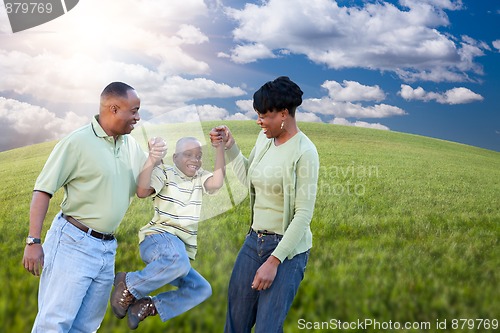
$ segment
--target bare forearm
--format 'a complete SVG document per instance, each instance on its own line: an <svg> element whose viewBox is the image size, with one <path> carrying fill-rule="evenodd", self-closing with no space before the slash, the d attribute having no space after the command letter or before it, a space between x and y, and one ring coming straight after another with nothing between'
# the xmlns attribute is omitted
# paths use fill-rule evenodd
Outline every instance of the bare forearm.
<svg viewBox="0 0 500 333"><path fill-rule="evenodd" d="M136 192L137 196L140 198L148 197L150 195L155 191L151 186L151 176L155 165L154 161L148 158L144 165L143 169L139 175L138 180Z"/></svg>
<svg viewBox="0 0 500 333"><path fill-rule="evenodd" d="M224 145L220 144L216 148L216 153L214 169L213 176L208 179L205 185L206 190L210 192L215 191L221 188L223 184L224 180L225 172L225 162Z"/></svg>
<svg viewBox="0 0 500 333"><path fill-rule="evenodd" d="M51 195L45 192L35 191L34 190L30 207L30 216L29 235L35 238L41 238L41 234L44 220L46 216L48 209Z"/></svg>
<svg viewBox="0 0 500 333"><path fill-rule="evenodd" d="M222 187L224 179L225 173L225 158L224 147L225 146L221 145L216 148L216 155L214 169L214 180L216 184L217 184L219 188Z"/></svg>

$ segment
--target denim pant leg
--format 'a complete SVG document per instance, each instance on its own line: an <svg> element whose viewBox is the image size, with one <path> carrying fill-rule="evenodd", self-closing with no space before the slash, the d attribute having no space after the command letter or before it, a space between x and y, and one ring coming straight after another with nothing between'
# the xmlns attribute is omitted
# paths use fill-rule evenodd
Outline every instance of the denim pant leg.
<svg viewBox="0 0 500 333"><path fill-rule="evenodd" d="M33 327L32 332L95 332L99 327L105 314L114 274L114 259L116 251L116 241L102 241L94 238L70 224L58 214L54 219L45 239L43 246L45 257L44 266L40 280L38 306L39 310Z"/></svg>
<svg viewBox="0 0 500 333"><path fill-rule="evenodd" d="M237 256L230 279L228 290L228 305L226 315L226 321L224 331L226 333L250 333L255 323L259 292L251 288L251 286L257 270L264 262L258 254L257 241L257 237L252 234L248 234Z"/></svg>
<svg viewBox="0 0 500 333"><path fill-rule="evenodd" d="M283 325L289 310L290 309L300 284L303 279L309 255L309 251L299 254L290 259L286 259L279 265L277 274L270 288L266 290L260 291L256 320L255 333L274 333L283 332Z"/></svg>
<svg viewBox="0 0 500 333"><path fill-rule="evenodd" d="M266 333L283 332L283 323L290 308L304 274L309 252L303 253L296 256L291 260L286 259L279 265L276 277L269 289L261 291L256 291L251 288L251 284L259 267L266 261L280 241L276 236L265 236L260 238L254 233L250 233L246 238L236 260L229 284L228 297L228 306L224 333L249 333L255 324L255 333Z"/></svg>
<svg viewBox="0 0 500 333"><path fill-rule="evenodd" d="M158 294L159 295L152 297L156 307L163 310L160 314L162 321L166 321L187 311L209 298L212 294L212 290L209 282L194 269L192 267L188 274L184 277L179 278L171 282L170 284L177 287L177 289Z"/></svg>
<svg viewBox="0 0 500 333"><path fill-rule="evenodd" d="M184 312L198 304L211 295L211 288L207 281L192 268L185 248L185 244L176 236L169 233L161 233L146 236L144 240L140 245L141 258L147 266L142 270L128 273L126 277L126 284L131 293L137 298L141 298L166 285L170 284L178 287L178 289L163 293L157 296L153 297L153 301L162 321L165 321Z"/></svg>

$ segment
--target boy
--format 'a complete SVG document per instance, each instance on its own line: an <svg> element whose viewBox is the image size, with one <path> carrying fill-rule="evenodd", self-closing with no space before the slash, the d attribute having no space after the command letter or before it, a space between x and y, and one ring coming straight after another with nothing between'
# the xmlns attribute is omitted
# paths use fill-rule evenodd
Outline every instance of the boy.
<svg viewBox="0 0 500 333"><path fill-rule="evenodd" d="M154 194L154 218L139 231L140 251L141 257L147 266L142 270L128 273L120 272L116 274L114 282L115 288L110 297L110 301L113 312L120 319L128 315L128 326L132 329L136 329L139 323L147 317L159 314L162 321L166 321L188 310L206 300L212 293L210 284L195 270L191 266L190 261L195 259L197 247L196 239L203 193L213 193L222 187L225 173L224 144L216 145L216 153L214 173L202 169L202 149L199 141L192 137L184 137L177 142L173 160L174 166L163 165L159 158L149 158L139 178L137 196L143 198ZM148 296L149 293L162 287L167 284L176 285L177 289L161 293L152 297ZM158 143L152 140L149 147L153 147Z"/></svg>

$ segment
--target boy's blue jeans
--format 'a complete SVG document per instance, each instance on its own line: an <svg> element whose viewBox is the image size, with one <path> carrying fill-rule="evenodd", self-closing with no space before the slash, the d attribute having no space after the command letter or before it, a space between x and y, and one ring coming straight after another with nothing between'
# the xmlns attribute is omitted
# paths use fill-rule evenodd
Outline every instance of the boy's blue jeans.
<svg viewBox="0 0 500 333"><path fill-rule="evenodd" d="M266 235L260 237L252 230L247 236L235 262L229 284L228 295L228 305L224 333L249 333L255 324L255 333L272 333L283 332L283 324L304 275L309 255L309 251L297 255L290 260L286 258L278 267L277 274L270 288L265 290L259 291L252 289L251 285L257 270L268 258L281 240L281 235Z"/></svg>
<svg viewBox="0 0 500 333"><path fill-rule="evenodd" d="M177 289L161 293L152 297L153 301L162 321L166 321L196 306L211 296L212 291L210 283L191 267L190 260L185 249L185 244L175 235L166 232L146 236L139 246L141 258L147 266L143 270L126 273L126 285L130 292L138 299L148 296L152 292L168 284L175 286Z"/></svg>

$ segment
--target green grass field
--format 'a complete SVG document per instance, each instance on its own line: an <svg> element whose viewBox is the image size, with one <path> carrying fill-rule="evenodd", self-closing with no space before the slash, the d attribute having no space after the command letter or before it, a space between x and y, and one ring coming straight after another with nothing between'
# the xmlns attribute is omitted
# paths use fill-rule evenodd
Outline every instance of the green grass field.
<svg viewBox="0 0 500 333"><path fill-rule="evenodd" d="M300 128L316 143L320 157L319 193L312 225L314 243L305 277L285 324L285 332L493 332L493 325L500 320L500 153L435 139L393 132L315 123L299 123ZM50 142L0 153L0 173L3 185L0 189L0 245L5 262L1 265L0 276L3 286L0 298L0 322L5 332L29 332L37 310L38 279L27 273L21 265L25 238L28 231L29 206L34 182L54 144ZM158 317L149 318L139 326L138 332L222 332L225 316L227 285L234 260L249 226L248 200L244 201L227 211L200 224L198 257L192 264L213 286L213 296L194 309L163 324ZM135 199L118 231L119 246L116 261L117 272L143 268L138 252L137 231L152 215L151 201ZM243 152L248 155L259 129L255 122L227 122ZM129 332L125 320L117 320L109 309L99 332ZM62 193L58 192L51 204L43 230L47 230L53 217L58 211ZM396 330L398 324L411 323L415 329ZM217 123L203 123L205 134ZM213 163L207 158L206 169L211 169Z"/></svg>

